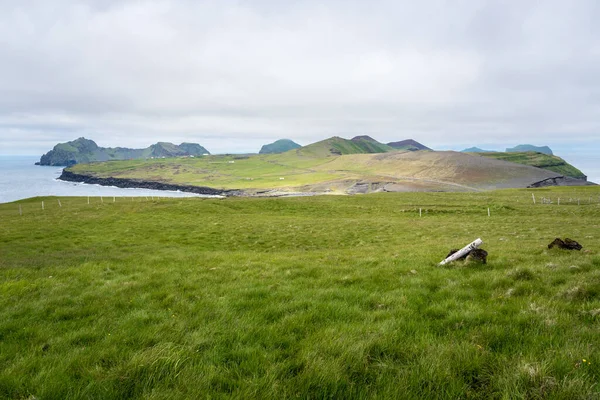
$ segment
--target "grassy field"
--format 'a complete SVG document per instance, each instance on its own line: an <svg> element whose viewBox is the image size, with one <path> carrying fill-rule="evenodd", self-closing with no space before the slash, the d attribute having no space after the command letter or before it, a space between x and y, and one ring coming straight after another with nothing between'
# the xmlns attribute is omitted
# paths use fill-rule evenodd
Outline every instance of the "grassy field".
<svg viewBox="0 0 600 400"><path fill-rule="evenodd" d="M0 205L0 399L75 399L284 398L523 399L600 399L600 203L600 188L586 187L467 193L415 193L273 199L240 198L216 199L112 199L38 198ZM489 255L487 265L437 265L451 249L465 245L480 236ZM569 237L583 244L584 250L572 252L545 247L556 237ZM553 204L541 204L542 197L553 199Z"/></svg>

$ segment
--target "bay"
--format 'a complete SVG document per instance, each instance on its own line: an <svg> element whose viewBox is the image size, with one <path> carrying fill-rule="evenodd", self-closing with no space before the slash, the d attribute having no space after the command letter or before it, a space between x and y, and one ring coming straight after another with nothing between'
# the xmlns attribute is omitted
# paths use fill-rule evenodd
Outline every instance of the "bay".
<svg viewBox="0 0 600 400"><path fill-rule="evenodd" d="M144 189L120 188L61 181L57 179L61 174L63 167L38 166L33 164L40 158L35 156L0 156L0 204L37 196L72 196L141 197L145 196L166 197L214 197L181 192Z"/></svg>

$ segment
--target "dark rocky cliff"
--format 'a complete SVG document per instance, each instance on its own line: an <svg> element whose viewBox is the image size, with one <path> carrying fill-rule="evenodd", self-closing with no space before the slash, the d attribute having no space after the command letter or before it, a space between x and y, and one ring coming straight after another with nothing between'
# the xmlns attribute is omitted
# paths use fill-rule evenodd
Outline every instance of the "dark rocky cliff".
<svg viewBox="0 0 600 400"><path fill-rule="evenodd" d="M225 190L196 186L171 184L158 182L133 179L119 178L104 178L87 175L77 174L65 169L59 178L60 180L74 182L92 184L97 184L105 186L113 186L121 188L140 188L158 190L165 190L186 192L207 195L232 196L240 195L242 193L237 190Z"/></svg>

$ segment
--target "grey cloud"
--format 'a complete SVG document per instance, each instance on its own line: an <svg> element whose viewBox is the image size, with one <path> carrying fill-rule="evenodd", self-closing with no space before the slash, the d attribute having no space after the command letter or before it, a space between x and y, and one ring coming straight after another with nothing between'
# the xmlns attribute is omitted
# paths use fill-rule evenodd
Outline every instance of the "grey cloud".
<svg viewBox="0 0 600 400"><path fill-rule="evenodd" d="M9 61L0 64L0 151L21 152L86 135L108 146L142 146L161 140L200 142L212 151L256 151L263 142L286 136L304 144L330 136L367 133L385 142L413 137L432 147L447 148L464 144L496 143L510 146L524 141L560 146L566 137L586 148L597 139L599 128L600 83L596 73L600 67L599 3L593 0L528 2L490 1L310 1L285 2L262 0L209 2L181 0L112 1L27 0L0 3L0 59Z"/></svg>

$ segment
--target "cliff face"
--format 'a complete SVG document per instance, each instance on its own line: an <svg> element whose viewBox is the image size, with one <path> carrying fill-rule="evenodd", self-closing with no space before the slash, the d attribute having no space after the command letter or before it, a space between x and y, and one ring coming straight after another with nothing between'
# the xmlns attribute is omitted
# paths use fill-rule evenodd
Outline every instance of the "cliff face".
<svg viewBox="0 0 600 400"><path fill-rule="evenodd" d="M128 159L185 156L200 156L206 154L210 154L206 149L198 144L192 143L183 143L179 146L166 142L160 142L143 149L134 149L118 147L116 148L106 148L100 147L93 141L82 137L72 141L58 144L49 152L41 156L40 162L35 163L39 165L60 166L70 166L79 163L85 163L97 161L123 160Z"/></svg>
<svg viewBox="0 0 600 400"><path fill-rule="evenodd" d="M74 182L92 184L97 184L105 186L113 186L121 188L140 188L156 190L164 190L188 192L205 195L222 196L238 196L244 194L238 190L226 190L200 186L182 185L135 179L119 178L103 178L90 175L80 174L74 173L65 169L59 178L60 180Z"/></svg>

